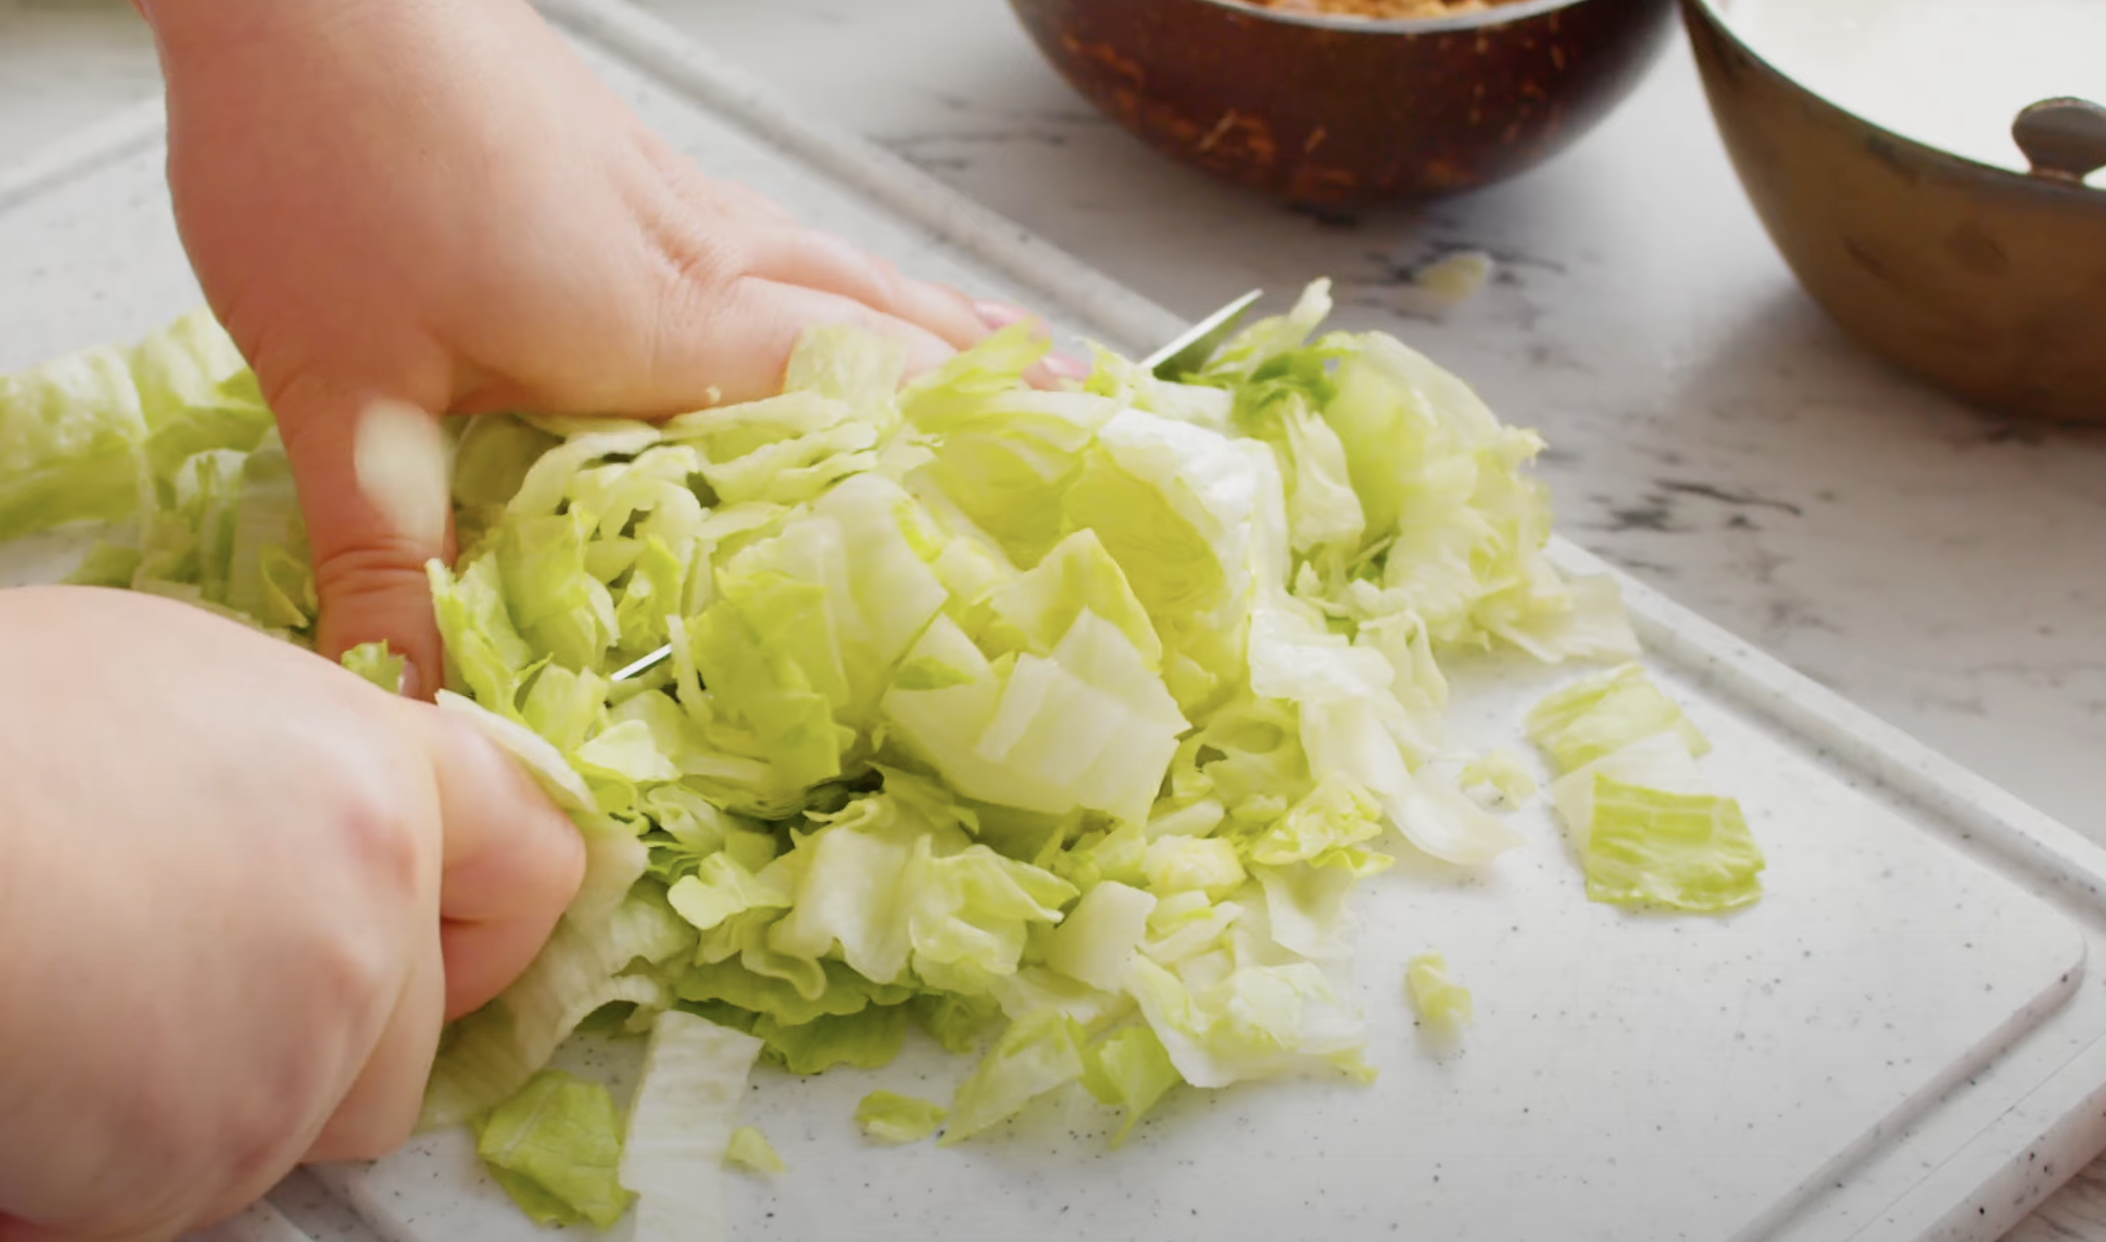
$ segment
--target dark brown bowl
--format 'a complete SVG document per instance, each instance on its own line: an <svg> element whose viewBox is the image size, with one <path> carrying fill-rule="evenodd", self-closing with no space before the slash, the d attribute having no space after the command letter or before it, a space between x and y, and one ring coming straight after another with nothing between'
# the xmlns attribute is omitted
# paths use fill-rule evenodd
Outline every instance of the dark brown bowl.
<svg viewBox="0 0 2106 1242"><path fill-rule="evenodd" d="M1157 148L1230 181L1305 204L1330 207L1436 196L1488 184L1532 167L1580 137L1630 92L1663 45L1672 0L1524 0L1452 18L1384 21L1289 14L1222 0L1010 0L1026 29L1055 67L1091 102Z"/></svg>
<svg viewBox="0 0 2106 1242"><path fill-rule="evenodd" d="M1714 117L1737 173L1765 228L1804 287L1848 332L1882 356L1962 398L2003 415L2064 422L2106 422L2106 190L2087 188L2080 179L2098 145L2096 115L2070 108L2051 115L2076 125L2048 128L2033 141L2034 158L2069 164L2060 174L2022 174L1975 162L1901 137L1832 104L1750 51L1708 0L1684 0L1684 12Z"/></svg>

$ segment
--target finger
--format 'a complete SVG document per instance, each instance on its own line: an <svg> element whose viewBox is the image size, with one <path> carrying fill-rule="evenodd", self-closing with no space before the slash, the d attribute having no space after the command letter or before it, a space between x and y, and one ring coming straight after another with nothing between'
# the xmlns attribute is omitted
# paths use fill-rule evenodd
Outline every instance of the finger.
<svg viewBox="0 0 2106 1242"><path fill-rule="evenodd" d="M364 1068L303 1157L303 1162L381 1158L402 1144L414 1131L444 1022L445 989L438 938L435 930L415 935L414 957L393 1012Z"/></svg>
<svg viewBox="0 0 2106 1242"><path fill-rule="evenodd" d="M847 323L901 342L906 348L908 373L914 375L942 364L956 352L943 340L920 327L839 295L752 277L739 281L727 298L720 289L705 290L685 288L675 295L695 298L692 306L673 306L664 317L666 335L658 344L656 378L665 408L691 409L696 395L714 390L717 403L736 403L779 394L788 360L801 337L813 327Z"/></svg>
<svg viewBox="0 0 2106 1242"><path fill-rule="evenodd" d="M445 971L445 1012L449 1019L482 1006L510 984L533 960L578 889L586 860L580 832L513 760L463 721L435 711L418 709L430 730L438 780L443 845L440 892L441 940Z"/></svg>
<svg viewBox="0 0 2106 1242"><path fill-rule="evenodd" d="M1064 353L1054 352L1046 355L1026 373L1026 379L1035 386L1043 388L1058 388L1066 381L1087 379L1094 368L1088 363ZM1049 338L1052 330L1041 317L1023 307L1010 303L982 299L973 304L976 313L992 328L998 330L1022 323L1032 324L1035 335Z"/></svg>
<svg viewBox="0 0 2106 1242"><path fill-rule="evenodd" d="M926 330L957 350L967 348L988 336L995 328L968 297L944 286L905 277L894 266L832 235L812 230L775 230L753 241L747 270L754 276L780 283L836 294Z"/></svg>
<svg viewBox="0 0 2106 1242"><path fill-rule="evenodd" d="M361 643L385 641L408 661L404 693L428 699L443 682L443 658L425 568L430 559L446 557L451 536L450 501L443 442L437 418L407 404L309 385L292 387L276 399L279 420L309 528L320 607L316 647L331 660Z"/></svg>

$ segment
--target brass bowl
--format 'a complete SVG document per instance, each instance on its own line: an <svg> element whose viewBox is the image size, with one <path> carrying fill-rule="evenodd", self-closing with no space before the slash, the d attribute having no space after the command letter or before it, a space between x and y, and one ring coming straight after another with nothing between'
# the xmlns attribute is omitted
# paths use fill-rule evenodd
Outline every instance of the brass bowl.
<svg viewBox="0 0 2106 1242"><path fill-rule="evenodd" d="M1280 12L1225 0L1010 0L1025 29L1060 73L1097 107L1156 148L1225 179L1308 206L1337 207L1448 194L1511 177L1568 146L1627 96L1653 61L1671 27L1671 0L1525 0L1448 18L1377 20Z"/></svg>
<svg viewBox="0 0 2106 1242"><path fill-rule="evenodd" d="M1683 0L1683 11L1714 118L1741 182L1770 236L1805 289L1852 335L1883 357L1971 403L2008 417L2075 423L2106 422L2106 191L2085 186L2083 176L2106 162L2106 111L2066 99L2029 108L2013 130L2035 168L2031 175L1997 168L1898 136L1831 103L1749 50L1714 0Z"/></svg>

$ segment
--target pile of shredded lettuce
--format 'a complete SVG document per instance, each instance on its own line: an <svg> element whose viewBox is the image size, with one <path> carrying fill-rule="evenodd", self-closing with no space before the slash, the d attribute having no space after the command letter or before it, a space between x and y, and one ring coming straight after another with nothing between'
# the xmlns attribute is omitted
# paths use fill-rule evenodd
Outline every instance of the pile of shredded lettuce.
<svg viewBox="0 0 2106 1242"><path fill-rule="evenodd" d="M780 396L646 423L487 417L457 425L452 448L458 563L429 571L449 657L442 706L471 714L538 772L590 843L587 882L536 963L505 994L450 1028L428 1091L427 1126L474 1122L497 1175L539 1219L609 1221L644 1191L638 1236L706 1236L722 1205L678 1170L695 1153L766 1167L774 1152L727 1111L756 1056L798 1073L887 1063L915 1027L977 1064L948 1105L873 1095L857 1119L876 1139L964 1141L1073 1083L1114 1110L1119 1141L1166 1092L1314 1070L1366 1078L1364 1021L1349 992L1348 898L1401 847L1456 864L1481 865L1519 841L1474 786L1525 798L1528 781L1509 756L1467 754L1444 730L1447 654L1505 647L1544 661L1629 659L1637 648L1610 580L1564 578L1545 557L1551 510L1526 468L1541 441L1498 420L1466 385L1386 334L1317 333L1330 307L1320 282L1286 315L1256 324L1176 383L1105 351L1080 389L1038 391L1021 378L1046 345L1015 328L906 383L897 347L851 329L816 330L797 349ZM80 580L174 594L304 642L315 595L289 474L253 379L210 319L194 315L134 350L93 350L1 382L0 538L67 520L133 520L83 565ZM654 1033L644 1084L626 1124L604 1090L544 1070L580 1026ZM1432 959L1413 988L1440 1015L1466 1018L1468 995ZM1693 813L1600 788L1633 816ZM612 674L667 643L672 658L633 681ZM400 668L365 650L352 663L390 688Z"/></svg>
<svg viewBox="0 0 2106 1242"><path fill-rule="evenodd" d="M75 523L119 524L123 532L97 545L73 580L151 592L197 604L303 644L310 641L317 608L313 571L289 465L254 376L233 343L209 313L199 309L132 346L96 345L0 379L0 542Z"/></svg>

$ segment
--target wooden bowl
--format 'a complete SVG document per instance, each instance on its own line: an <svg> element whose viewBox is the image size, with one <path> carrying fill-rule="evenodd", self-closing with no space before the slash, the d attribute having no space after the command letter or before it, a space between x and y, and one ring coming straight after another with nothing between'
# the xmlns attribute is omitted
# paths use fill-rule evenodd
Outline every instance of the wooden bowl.
<svg viewBox="0 0 2106 1242"><path fill-rule="evenodd" d="M2084 175L2106 161L2106 112L2070 100L2028 110L2016 130L2036 169L2031 175L1982 164L1896 135L1835 105L1769 64L1737 37L1713 0L1684 0L1684 13L1714 117L1737 173L1765 228L1804 287L1847 331L1880 355L1965 400L2005 416L2063 422L2106 423L2106 191L2085 186Z"/></svg>
<svg viewBox="0 0 2106 1242"><path fill-rule="evenodd" d="M1534 166L1580 137L1632 91L1664 42L1672 0L1523 0L1456 17L1385 21L1288 13L1222 0L1010 0L1027 31L1061 74L1096 106L1158 149L1233 182L1307 205L1334 207L1437 196L1492 183Z"/></svg>

